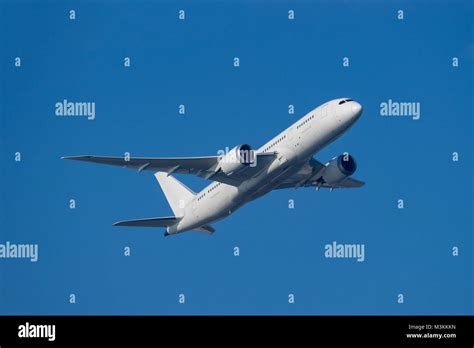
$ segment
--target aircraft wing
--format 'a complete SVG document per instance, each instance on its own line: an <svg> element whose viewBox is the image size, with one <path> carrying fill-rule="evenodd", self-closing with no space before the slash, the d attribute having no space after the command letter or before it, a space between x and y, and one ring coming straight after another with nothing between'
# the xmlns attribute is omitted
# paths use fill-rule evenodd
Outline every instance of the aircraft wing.
<svg viewBox="0 0 474 348"><path fill-rule="evenodd" d="M62 159L82 161L103 164L118 166L125 168L130 168L138 170L140 172L144 170L156 172L161 171L161 172L185 174L192 174L205 179L209 179L231 185L238 186L244 181L254 176L269 165L276 157L276 153L260 153L255 155L257 156L256 165L252 167L251 165L244 170L232 175L227 175L219 169L219 156L194 157L157 158L135 157L127 158L123 157L88 156L70 156L62 157Z"/></svg>
<svg viewBox="0 0 474 348"><path fill-rule="evenodd" d="M303 187L307 187L338 188L355 188L363 186L365 184L364 182L351 177L347 177L336 185L329 185L319 180L321 177L322 171L325 167L322 163L313 158L311 158L308 162L302 169L285 180L278 186L274 189L296 188Z"/></svg>

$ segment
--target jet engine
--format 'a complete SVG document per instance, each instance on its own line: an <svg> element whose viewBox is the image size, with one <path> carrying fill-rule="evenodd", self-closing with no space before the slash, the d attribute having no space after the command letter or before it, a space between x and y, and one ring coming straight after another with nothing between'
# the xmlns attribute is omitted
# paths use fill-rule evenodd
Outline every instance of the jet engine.
<svg viewBox="0 0 474 348"><path fill-rule="evenodd" d="M323 173L322 178L327 184L331 185L336 184L355 173L357 166L354 157L347 153L345 153L331 160L326 166Z"/></svg>
<svg viewBox="0 0 474 348"><path fill-rule="evenodd" d="M219 161L219 165L221 169L225 174L230 175L234 174L248 167L253 165L256 161L256 156L254 151L249 144L243 144L235 147L220 157Z"/></svg>

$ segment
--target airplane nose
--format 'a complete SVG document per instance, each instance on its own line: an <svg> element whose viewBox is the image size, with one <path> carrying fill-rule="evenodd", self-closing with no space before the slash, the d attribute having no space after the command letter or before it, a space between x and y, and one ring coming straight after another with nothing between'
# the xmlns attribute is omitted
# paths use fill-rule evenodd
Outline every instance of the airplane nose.
<svg viewBox="0 0 474 348"><path fill-rule="evenodd" d="M353 114L353 117L357 118L361 115L362 111L362 106L357 102L354 101L350 104L352 104L351 110Z"/></svg>

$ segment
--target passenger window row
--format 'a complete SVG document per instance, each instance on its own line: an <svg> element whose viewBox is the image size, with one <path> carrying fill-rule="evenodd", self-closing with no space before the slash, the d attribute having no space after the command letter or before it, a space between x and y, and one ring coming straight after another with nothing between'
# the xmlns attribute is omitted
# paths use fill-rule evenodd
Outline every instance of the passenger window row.
<svg viewBox="0 0 474 348"><path fill-rule="evenodd" d="M267 152L269 150L274 146L282 141L286 138L286 135L285 135L281 137L274 142L270 145L266 147L263 151L263 152Z"/></svg>
<svg viewBox="0 0 474 348"><path fill-rule="evenodd" d="M220 181L219 183L217 183L214 185L207 191L208 193L212 191L216 188L221 185Z"/></svg>
<svg viewBox="0 0 474 348"><path fill-rule="evenodd" d="M209 193L214 190L222 184L222 183L219 182L210 187L207 191L207 193ZM206 192L202 193L197 199L198 201L202 199L206 194Z"/></svg>
<svg viewBox="0 0 474 348"><path fill-rule="evenodd" d="M307 123L315 117L315 114L312 115L302 122L297 126L297 129L301 127L305 124Z"/></svg>

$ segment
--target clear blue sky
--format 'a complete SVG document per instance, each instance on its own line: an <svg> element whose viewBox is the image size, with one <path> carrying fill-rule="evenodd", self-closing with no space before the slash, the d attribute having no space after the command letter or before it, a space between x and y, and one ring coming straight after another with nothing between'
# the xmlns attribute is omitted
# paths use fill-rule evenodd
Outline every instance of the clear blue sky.
<svg viewBox="0 0 474 348"><path fill-rule="evenodd" d="M0 314L473 314L473 143L473 3L469 1L318 1L171 1L161 2L139 1L65 1L21 2L0 0L0 180L0 243L39 243L39 261L0 259ZM348 150L358 159L356 177L368 182L362 189L317 192L312 189L284 190L272 193L248 205L217 225L214 236L190 233L164 238L162 230L111 227L116 220L171 215L171 211L152 173L59 160L62 155L94 154L99 155L176 156L214 155L220 149L246 143L258 147L313 108L335 97L353 97L364 106L363 116L347 134L315 156L322 161ZM421 120L380 117L379 104L388 100L421 102ZM96 120L56 117L54 104L63 100L96 102ZM349 259L330 260L324 257L325 243L365 243L365 263ZM208 184L198 178L178 177L196 191ZM186 104L186 116L178 115L178 104ZM69 293L77 294L77 304L68 304ZM288 9L296 10L295 21L287 20ZM76 9L76 21L68 20L68 10ZM350 68L342 68L342 57L350 57ZM398 21L396 10L404 9L406 19ZM185 293L186 305L178 304L178 293ZM180 8L186 11L185 22L176 17ZM122 67L125 56L131 57L131 68ZM14 68L14 57L21 57L22 68ZM288 115L288 104L295 104L296 115ZM288 293L295 293L296 304L288 304ZM461 155L457 164L450 159L455 150ZM17 150L23 155L20 164L13 161ZM405 209L397 210L397 199L404 199ZM70 198L76 199L76 210L68 209ZM237 69L231 65L237 55L242 65ZM459 57L459 68L452 68L452 57ZM240 246L240 257L233 257L233 246ZM131 247L131 257L122 256L125 246ZM288 199L295 199L295 210L288 209ZM452 257L452 246L459 246L459 256ZM399 293L404 294L404 304L396 303Z"/></svg>

